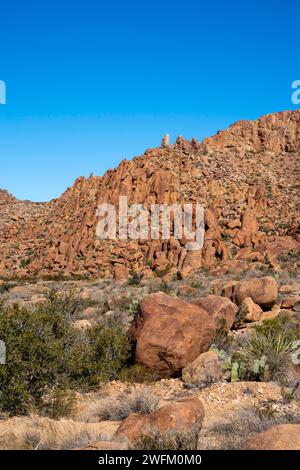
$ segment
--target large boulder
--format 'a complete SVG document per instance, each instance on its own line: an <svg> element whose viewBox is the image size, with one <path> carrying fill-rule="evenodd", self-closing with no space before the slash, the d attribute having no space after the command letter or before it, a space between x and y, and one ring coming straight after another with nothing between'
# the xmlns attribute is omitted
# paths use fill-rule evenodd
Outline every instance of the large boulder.
<svg viewBox="0 0 300 470"><path fill-rule="evenodd" d="M180 299L159 292L150 295L141 301L140 310L128 334L136 343L136 362L156 371L158 375L167 377L172 376L179 376L182 370L202 353L208 350L212 344L217 326L211 315L198 305L188 303Z"/></svg>
<svg viewBox="0 0 300 470"><path fill-rule="evenodd" d="M252 437L245 443L244 448L246 450L300 450L300 424L284 424L271 427L263 432L257 434Z"/></svg>
<svg viewBox="0 0 300 470"><path fill-rule="evenodd" d="M202 426L204 415L204 407L202 402L196 397L186 397L178 401L165 406L154 412L145 416L141 416L137 414L129 415L123 422L115 434L119 438L123 437L133 441L143 434L146 434L154 430L161 431L192 431L199 432Z"/></svg>
<svg viewBox="0 0 300 470"><path fill-rule="evenodd" d="M220 380L221 376L221 370L220 365L219 358L217 353L212 351L208 351L203 353L190 364L182 370L182 377L183 381L187 384L194 385L199 385L201 384L206 385Z"/></svg>
<svg viewBox="0 0 300 470"><path fill-rule="evenodd" d="M233 325L238 308L233 302L228 299L229 298L213 295L209 295L209 296L197 299L193 303L199 306L207 311L216 323L218 323L223 320L225 320L227 329L231 329L232 325Z"/></svg>
<svg viewBox="0 0 300 470"><path fill-rule="evenodd" d="M234 291L234 299L236 303L240 305L247 297L250 297L254 303L259 305L262 309L267 310L273 306L278 296L278 286L276 281L273 277L267 276L268 277L254 278L245 280L240 282L235 286Z"/></svg>

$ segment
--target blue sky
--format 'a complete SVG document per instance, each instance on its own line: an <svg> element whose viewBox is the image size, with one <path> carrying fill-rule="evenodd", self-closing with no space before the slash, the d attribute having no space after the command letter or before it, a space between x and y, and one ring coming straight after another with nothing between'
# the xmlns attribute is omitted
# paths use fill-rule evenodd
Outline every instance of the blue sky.
<svg viewBox="0 0 300 470"><path fill-rule="evenodd" d="M253 119L270 112L297 108L291 102L291 83L300 77L299 23L300 17L300 2L296 0L216 0L211 2L198 0L113 0L109 1L95 0L11 0L0 4L0 80L5 80L7 87L7 105L0 105L0 187L7 189L20 198L45 201L58 196L80 175L101 174L124 158L130 158L141 153L147 148L159 145L163 133L169 133L174 140L178 134L201 139L240 119Z"/></svg>

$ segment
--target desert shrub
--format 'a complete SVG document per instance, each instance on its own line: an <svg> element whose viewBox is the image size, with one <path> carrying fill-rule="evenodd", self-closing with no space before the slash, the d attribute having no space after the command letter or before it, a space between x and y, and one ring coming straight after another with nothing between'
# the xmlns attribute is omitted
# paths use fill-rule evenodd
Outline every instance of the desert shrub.
<svg viewBox="0 0 300 470"><path fill-rule="evenodd" d="M290 340L296 340L300 339L300 322L296 319L288 314L284 313L279 315L273 319L263 321L261 324L256 326L255 329L256 332L265 336L269 334L278 335L282 333Z"/></svg>
<svg viewBox="0 0 300 470"><path fill-rule="evenodd" d="M154 430L146 434L143 434L134 444L134 450L154 450L158 451L163 450L197 450L198 436L197 430L187 431L174 431L176 430L162 431Z"/></svg>
<svg viewBox="0 0 300 470"><path fill-rule="evenodd" d="M97 305L97 302L90 299L84 299L78 296L76 288L70 287L64 287L57 285L53 284L49 291L46 294L47 305L47 309L56 312L64 313L64 314L68 320L78 318L80 317L80 313L85 309Z"/></svg>
<svg viewBox="0 0 300 470"><path fill-rule="evenodd" d="M221 318L217 320L217 327L215 331L213 342L213 343L217 348L226 350L229 349L231 342L226 325L226 320L223 318Z"/></svg>
<svg viewBox="0 0 300 470"><path fill-rule="evenodd" d="M109 398L103 400L95 404L93 407L92 416L97 416L98 420L108 420L117 421L125 419L132 413L136 413L142 415L146 415L157 410L159 406L159 399L155 393L148 386L140 389L129 392L123 392L113 399Z"/></svg>
<svg viewBox="0 0 300 470"><path fill-rule="evenodd" d="M164 277L165 275L169 273L171 269L170 265L167 266L167 267L161 270L157 271L156 270L156 275L160 278Z"/></svg>
<svg viewBox="0 0 300 470"><path fill-rule="evenodd" d="M15 284L10 282L4 282L4 283L0 285L0 295L2 295L6 293L13 287L14 287Z"/></svg>
<svg viewBox="0 0 300 470"><path fill-rule="evenodd" d="M205 286L202 285L204 284L203 281L204 280L195 280L190 283L192 284L190 284L193 289L201 289Z"/></svg>
<svg viewBox="0 0 300 470"><path fill-rule="evenodd" d="M242 349L239 350L238 354L243 364L245 378L263 380L282 380L287 372L289 364L291 361L291 355L294 350L294 342L283 333L276 333L268 332L267 334L260 332L256 332L245 344Z"/></svg>
<svg viewBox="0 0 300 470"><path fill-rule="evenodd" d="M174 295L175 294L172 288L167 282L163 281L161 285L161 286L160 290L166 294L170 295Z"/></svg>
<svg viewBox="0 0 300 470"><path fill-rule="evenodd" d="M142 278L141 274L136 272L134 272L130 279L129 278L128 285L136 286L140 285Z"/></svg>
<svg viewBox="0 0 300 470"><path fill-rule="evenodd" d="M53 419L57 419L64 416L69 416L75 410L76 400L74 391L71 390L67 390L63 387L55 387L43 397L43 406L41 410L43 414L48 416Z"/></svg>
<svg viewBox="0 0 300 470"><path fill-rule="evenodd" d="M238 329L245 323L245 319L247 312L247 308L245 304L242 304L239 308L236 314L232 328L234 330Z"/></svg>
<svg viewBox="0 0 300 470"><path fill-rule="evenodd" d="M254 328L254 332L237 351L235 355L235 359L239 364L239 377L244 379L253 380L276 380L282 382L285 380L289 365L297 360L297 350L299 349L300 331L300 323L287 314L284 314L270 320L266 320Z"/></svg>
<svg viewBox="0 0 300 470"><path fill-rule="evenodd" d="M122 371L128 364L129 359L131 355L131 348L127 337L121 324L117 322L107 327L98 325L92 329L87 331L85 335L88 344L87 361L83 363L82 372L78 378L81 385L85 385L86 377L91 385L95 385L100 381L108 381L117 379ZM73 360L75 377L78 373L76 371L77 365Z"/></svg>
<svg viewBox="0 0 300 470"><path fill-rule="evenodd" d="M292 250L286 254L280 254L278 257L278 261L281 263L287 263L297 261L300 259L300 251L294 251Z"/></svg>
<svg viewBox="0 0 300 470"><path fill-rule="evenodd" d="M265 381L274 380L284 383L290 363L299 364L300 360L299 356L300 338L299 322L296 321L288 315L281 315L276 318L271 320L267 320L253 329L253 333L246 339L233 343L226 343L226 341L220 341L219 335L214 339L216 340L211 349L218 353L222 369L229 372L231 381L246 380Z"/></svg>
<svg viewBox="0 0 300 470"><path fill-rule="evenodd" d="M149 369L142 365L138 364L133 364L127 368L123 369L120 373L119 377L121 381L131 383L152 383L159 380L159 375L153 370Z"/></svg>
<svg viewBox="0 0 300 470"><path fill-rule="evenodd" d="M110 327L98 326L94 329L84 332L74 331L70 320L75 312L76 302L68 295L59 300L57 293L50 293L50 297L46 303L40 306L34 311L29 311L16 305L7 309L0 305L0 339L5 342L7 356L6 365L0 365L0 411L14 414L25 414L31 411L38 411L45 414L57 416L61 414L66 414L70 409L72 400L67 391L85 387L91 387L105 380L115 379L125 366L130 355L130 346L121 325L117 324Z"/></svg>
<svg viewBox="0 0 300 470"><path fill-rule="evenodd" d="M133 316L137 313L140 300L139 298L133 298L131 297L133 296L129 295L125 297L124 297L117 307L118 307L119 310L128 312L130 316L131 315Z"/></svg>
<svg viewBox="0 0 300 470"><path fill-rule="evenodd" d="M32 263L33 259L32 257L27 257L29 258L25 258L21 260L20 265L23 268L27 266L31 263Z"/></svg>

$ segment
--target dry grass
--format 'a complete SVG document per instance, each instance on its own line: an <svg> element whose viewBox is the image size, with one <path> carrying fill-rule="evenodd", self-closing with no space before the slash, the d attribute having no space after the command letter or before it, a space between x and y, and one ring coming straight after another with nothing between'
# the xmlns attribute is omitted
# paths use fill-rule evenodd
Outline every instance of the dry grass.
<svg viewBox="0 0 300 470"><path fill-rule="evenodd" d="M157 410L159 407L159 399L152 390L150 386L137 389L133 389L132 391L123 392L115 397L108 397L95 402L90 406L85 414L81 416L81 420L88 422L111 421L120 421L128 417L132 413L137 413L143 415L145 415Z"/></svg>
<svg viewBox="0 0 300 470"><path fill-rule="evenodd" d="M208 432L201 432L198 444L198 449L205 450L236 450L241 449L245 440L255 434L264 431L270 427L279 424L300 424L300 415L292 413L279 413L275 402L265 402L257 406L253 406L241 409L239 413L230 420L223 421L210 428Z"/></svg>
<svg viewBox="0 0 300 470"><path fill-rule="evenodd" d="M116 430L117 426L98 423L81 423L70 420L64 420L58 421L47 418L42 418L35 416L29 417L12 418L0 423L0 449L5 450L33 450L37 449L42 450L65 450L79 448L96 441L106 441L111 439Z"/></svg>

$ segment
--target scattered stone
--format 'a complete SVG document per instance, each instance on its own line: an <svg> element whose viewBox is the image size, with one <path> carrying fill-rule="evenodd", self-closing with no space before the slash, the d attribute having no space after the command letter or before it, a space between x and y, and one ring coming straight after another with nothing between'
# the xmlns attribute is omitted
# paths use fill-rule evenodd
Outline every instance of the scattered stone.
<svg viewBox="0 0 300 470"><path fill-rule="evenodd" d="M182 370L182 377L183 381L187 384L194 385L207 385L220 380L221 376L221 371L219 359L218 354L212 351L208 351L199 355L199 357L186 367Z"/></svg>

